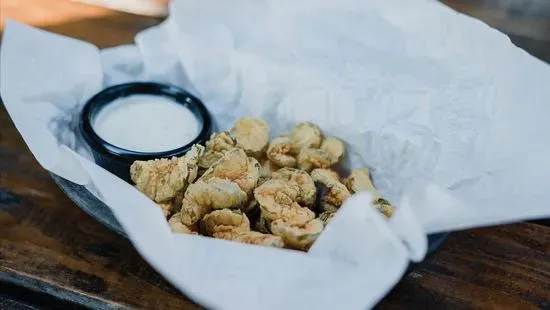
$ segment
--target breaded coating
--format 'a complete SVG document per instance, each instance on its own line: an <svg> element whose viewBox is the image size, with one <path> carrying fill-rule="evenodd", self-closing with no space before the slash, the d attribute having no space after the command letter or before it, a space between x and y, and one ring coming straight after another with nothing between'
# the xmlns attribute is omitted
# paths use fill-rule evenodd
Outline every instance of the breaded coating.
<svg viewBox="0 0 550 310"><path fill-rule="evenodd" d="M363 191L367 191L371 194L372 198L373 206L384 215L389 218L394 213L395 207L388 201L381 196L374 186L369 175L369 169L365 167L366 168L354 169L345 181L346 186L354 193Z"/></svg>
<svg viewBox="0 0 550 310"><path fill-rule="evenodd" d="M196 144L192 146L192 147L184 156L187 160L188 171L189 171L187 179L188 184L192 183L193 182L197 179L199 167L198 168L198 163L200 159L203 155L205 151L205 148L200 145Z"/></svg>
<svg viewBox="0 0 550 310"><path fill-rule="evenodd" d="M303 206L311 208L315 202L316 196L316 188L313 180L311 176L306 172L302 170L293 168L283 168L271 174L273 179L279 179L289 181L293 181L297 183L300 187L302 191L302 194L298 202Z"/></svg>
<svg viewBox="0 0 550 310"><path fill-rule="evenodd" d="M323 222L325 226L330 222L336 213L337 212L326 211L328 212L324 212L320 214L319 213L318 219L322 221Z"/></svg>
<svg viewBox="0 0 550 310"><path fill-rule="evenodd" d="M259 245L272 247L283 248L285 244L284 243L281 237L268 234L264 234L259 232L253 231L248 231L244 232L233 232L217 233L213 235L213 237L221 239L229 240L249 244Z"/></svg>
<svg viewBox="0 0 550 310"><path fill-rule="evenodd" d="M181 214L179 213L175 213L168 221L168 223L170 227L173 232L180 233L198 235L198 233L192 230L181 222Z"/></svg>
<svg viewBox="0 0 550 310"><path fill-rule="evenodd" d="M200 158L198 164L199 168L206 169L210 168L213 165L223 157L225 153L225 151L206 151L204 155Z"/></svg>
<svg viewBox="0 0 550 310"><path fill-rule="evenodd" d="M265 160L261 161L260 162L263 168L267 171L270 176L271 174L271 173L276 171L282 168L282 167L276 164L272 161L266 158Z"/></svg>
<svg viewBox="0 0 550 310"><path fill-rule="evenodd" d="M297 164L299 168L308 172L316 168L328 168L331 164L331 160L329 156L324 150L318 149L307 148L302 150L299 154L297 158Z"/></svg>
<svg viewBox="0 0 550 310"><path fill-rule="evenodd" d="M197 164L198 159L204 150L202 146L196 145L184 156L178 158L174 157L170 159L158 159L146 161L135 161L130 168L130 176L132 181L136 184L136 188L156 202L165 202L172 199L190 183L196 178L198 169Z"/></svg>
<svg viewBox="0 0 550 310"><path fill-rule="evenodd" d="M248 156L254 157L258 159L265 153L269 140L269 125L264 120L251 117L243 117L236 122L231 130L231 133L236 139L238 147L243 148Z"/></svg>
<svg viewBox="0 0 550 310"><path fill-rule="evenodd" d="M162 211L165 217L169 217L173 212L174 206L173 207L173 202L171 199L170 201L161 203L157 203L157 204Z"/></svg>
<svg viewBox="0 0 550 310"><path fill-rule="evenodd" d="M314 169L311 173L312 179L316 182L326 183L331 181L335 181L340 182L340 177L337 172L333 171L335 170L318 168L319 169Z"/></svg>
<svg viewBox="0 0 550 310"><path fill-rule="evenodd" d="M347 187L351 192L355 193L363 191L368 191L372 196L372 200L375 201L382 197L381 196L374 186L370 178L370 174L369 169L365 167L365 168L356 169L352 171L350 175L346 178L345 183Z"/></svg>
<svg viewBox="0 0 550 310"><path fill-rule="evenodd" d="M231 134L231 133L227 131L223 131L212 134L208 141L205 143L207 151L216 151L220 152L227 151L237 146L237 142L236 137Z"/></svg>
<svg viewBox="0 0 550 310"><path fill-rule="evenodd" d="M311 172L312 179L324 187L324 189L320 198L320 209L323 213L327 211L332 212L339 208L351 195L345 185L338 180L334 178L334 175L332 171L327 169L316 169Z"/></svg>
<svg viewBox="0 0 550 310"><path fill-rule="evenodd" d="M270 226L272 233L277 236L280 236L287 247L299 250L307 251L324 229L324 225L322 221L318 219L313 219L305 223L297 224L296 223L292 224L287 223L283 220L278 219L272 222Z"/></svg>
<svg viewBox="0 0 550 310"><path fill-rule="evenodd" d="M254 195L259 204L262 211L262 216L269 221L272 221L278 219L283 219L290 223L303 223L312 219L316 216L310 209L300 206L297 202L302 195L301 187L295 182L289 182L282 180L271 179L254 190Z"/></svg>
<svg viewBox="0 0 550 310"><path fill-rule="evenodd" d="M303 122L296 125L291 132L287 135L290 139L291 148L291 152L293 155L297 155L304 149L309 148L313 148L315 149L320 147L322 139L322 134L320 128L316 125L310 122Z"/></svg>
<svg viewBox="0 0 550 310"><path fill-rule="evenodd" d="M204 173L199 179L204 181L216 177L230 180L238 184L242 190L248 194L250 194L257 185L261 171L259 162L253 158L249 158L243 150L237 148L227 151L221 159Z"/></svg>
<svg viewBox="0 0 550 310"><path fill-rule="evenodd" d="M181 214L182 223L186 225L191 226L198 222L204 215L215 209L234 208L232 209L241 208L247 201L247 195L237 184L227 179L216 178L212 178L207 180L200 180L189 186L182 201Z"/></svg>
<svg viewBox="0 0 550 310"><path fill-rule="evenodd" d="M330 164L333 165L337 163L345 153L345 146L342 140L339 139L334 137L327 137L329 138L325 138L321 144L320 149L324 151L328 156L330 160Z"/></svg>
<svg viewBox="0 0 550 310"><path fill-rule="evenodd" d="M216 133L212 134L210 138L206 143L206 150L204 154L200 159L198 163L198 167L205 169L209 168L215 163L222 158L225 153L229 150L237 146L236 138L226 131Z"/></svg>
<svg viewBox="0 0 550 310"><path fill-rule="evenodd" d="M227 209L223 209L221 210L217 210L205 215L201 222L201 229L206 235L221 239L236 241L243 243L277 247L282 248L284 244L281 238L268 234L263 234L258 232L250 231L250 223L246 215L240 212Z"/></svg>
<svg viewBox="0 0 550 310"><path fill-rule="evenodd" d="M204 234L208 236L212 236L216 233L233 232L245 232L250 230L250 224L249 220L246 215L238 211L227 209L222 209L220 210L216 210L204 216L200 223L201 230Z"/></svg>
<svg viewBox="0 0 550 310"><path fill-rule="evenodd" d="M242 177L234 180L247 194L252 196L253 189L257 187L261 177L262 177L262 174L265 174L259 162L254 157L249 157L248 160L247 173Z"/></svg>
<svg viewBox="0 0 550 310"><path fill-rule="evenodd" d="M395 207L388 201L382 198L379 198L373 202L373 206L380 212L388 218L390 218L393 214L395 210Z"/></svg>
<svg viewBox="0 0 550 310"><path fill-rule="evenodd" d="M267 150L267 156L270 161L277 165L281 167L296 167L296 160L291 153L291 143L289 137L280 137L272 140Z"/></svg>
<svg viewBox="0 0 550 310"><path fill-rule="evenodd" d="M167 218L176 213L180 211L184 195L184 191L180 191L170 200L163 202L157 203L157 204L161 209L163 213Z"/></svg>

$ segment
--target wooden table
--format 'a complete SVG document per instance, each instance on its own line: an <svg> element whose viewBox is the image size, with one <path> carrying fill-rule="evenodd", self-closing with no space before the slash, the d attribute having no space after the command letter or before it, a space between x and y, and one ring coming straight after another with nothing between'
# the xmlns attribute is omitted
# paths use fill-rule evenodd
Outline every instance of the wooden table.
<svg viewBox="0 0 550 310"><path fill-rule="evenodd" d="M54 184L49 176L36 162L13 125L2 104L0 113L0 309L66 308L78 308L84 305L97 308L127 307L169 309L167 308L196 309L200 308L185 298L144 262L128 241L105 228L73 204ZM550 309L550 227L534 223L519 224L457 232L447 241L437 253L429 258L403 279L377 308L383 309L468 309L472 308L495 309ZM135 33L159 22L157 19L130 15L61 0L1 0L2 23L9 17L55 32L86 40L103 47L132 42ZM446 3L462 11L478 17L512 35L514 41L542 59L550 62L550 4L547 0L521 2L524 7L508 8L500 7L498 1L456 1Z"/></svg>

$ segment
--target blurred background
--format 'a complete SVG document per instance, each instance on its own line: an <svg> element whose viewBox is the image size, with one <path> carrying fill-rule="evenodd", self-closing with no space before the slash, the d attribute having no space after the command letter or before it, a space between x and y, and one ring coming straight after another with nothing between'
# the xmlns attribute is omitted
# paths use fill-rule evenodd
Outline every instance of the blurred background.
<svg viewBox="0 0 550 310"><path fill-rule="evenodd" d="M157 16L162 17L166 15L168 11L168 4L170 0L71 0L73 1L80 2L92 5L95 5L111 9L129 13L146 15L151 16Z"/></svg>
<svg viewBox="0 0 550 310"><path fill-rule="evenodd" d="M0 14L1 28L8 17L62 34L68 22L73 29L70 35L78 37L79 29L83 31L91 29L104 30L112 29L121 24L130 24L137 29L150 27L167 15L169 0L0 0L1 5ZM460 12L477 18L509 35L513 42L538 58L550 63L550 0L440 0L445 4ZM121 44L121 33L105 31L100 46L104 47ZM132 37L122 37L123 41L132 42ZM120 15L114 14L112 10L119 11ZM125 13L130 13L136 16L131 17Z"/></svg>

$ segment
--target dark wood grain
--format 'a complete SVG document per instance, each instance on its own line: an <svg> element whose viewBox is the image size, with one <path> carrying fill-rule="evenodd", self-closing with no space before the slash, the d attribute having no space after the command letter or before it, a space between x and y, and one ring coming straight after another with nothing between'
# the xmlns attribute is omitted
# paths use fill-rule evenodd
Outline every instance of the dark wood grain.
<svg viewBox="0 0 550 310"><path fill-rule="evenodd" d="M161 19L118 12L99 7L63 0L2 0L0 12L0 32L8 18L42 28L49 31L91 42L102 48L124 44L133 43L134 35L141 30L159 23Z"/></svg>
<svg viewBox="0 0 550 310"><path fill-rule="evenodd" d="M522 223L491 228L478 229L454 233L439 251L415 268L414 272L406 276L394 289L380 305L380 309L410 309L412 304L416 308L458 309L548 309L550 305L550 228L532 223Z"/></svg>
<svg viewBox="0 0 550 310"><path fill-rule="evenodd" d="M0 200L0 279L12 285L8 289L14 285L24 287L36 294L47 294L66 301L93 306L106 305L116 307L150 307L198 309L146 264L128 241L107 229L77 207L58 189L49 176L38 164L32 156L9 119L3 105L0 109L2 139L0 146L0 167L1 175Z"/></svg>
<svg viewBox="0 0 550 310"><path fill-rule="evenodd" d="M41 308L65 309L85 306L99 308L118 307L122 308L195 309L201 308L184 297L146 264L128 241L104 227L78 208L59 190L29 152L2 105L0 113L0 308L28 309ZM550 309L550 228L533 222L472 230L455 233L438 252L416 267L414 272L405 277L379 305L380 309ZM156 23L158 19L130 15L60 0L1 0L0 19L3 23L8 18L13 18L59 33L86 40L103 47L132 42L135 33ZM542 59L548 59L548 40L545 23L550 5L544 6L545 1L518 1L532 4L525 7L503 8L505 1L449 1L449 5L461 11L482 18L486 17L488 23L519 38L513 40L519 45L526 44ZM506 18L515 20L516 25L534 25L518 27L506 23ZM532 5L539 5L537 10L533 10ZM498 20L493 16L506 16Z"/></svg>
<svg viewBox="0 0 550 310"><path fill-rule="evenodd" d="M33 306L14 299L6 294L0 293L0 309L21 310L36 310L37 308Z"/></svg>

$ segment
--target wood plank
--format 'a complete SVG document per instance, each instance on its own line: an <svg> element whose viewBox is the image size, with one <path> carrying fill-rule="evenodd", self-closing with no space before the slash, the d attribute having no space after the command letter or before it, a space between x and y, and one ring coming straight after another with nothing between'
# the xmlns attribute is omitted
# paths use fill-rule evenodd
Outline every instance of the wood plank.
<svg viewBox="0 0 550 310"><path fill-rule="evenodd" d="M134 307L145 307L155 305L165 308L185 307L189 309L197 308L146 264L128 241L107 229L77 207L57 188L48 175L38 164L23 144L19 135L8 120L4 109L2 106L2 131L5 137L0 144L2 182L0 188L0 257L0 279L38 292L50 294L61 299L83 304ZM14 145L8 151L5 145ZM7 128L3 127L6 123L11 125Z"/></svg>
<svg viewBox="0 0 550 310"><path fill-rule="evenodd" d="M532 223L520 223L518 224L470 230L454 233L438 252L419 265L413 272L405 277L393 290L381 304L380 308L404 309L409 305L424 306L432 308L445 309L542 309L550 307L550 228Z"/></svg>
<svg viewBox="0 0 550 310"><path fill-rule="evenodd" d="M2 0L0 12L0 30L1 32L8 18L31 25L56 33L87 41L96 45L101 48L117 46L117 45L133 43L135 34L160 22L161 18L144 16L112 11L104 8L66 0Z"/></svg>

